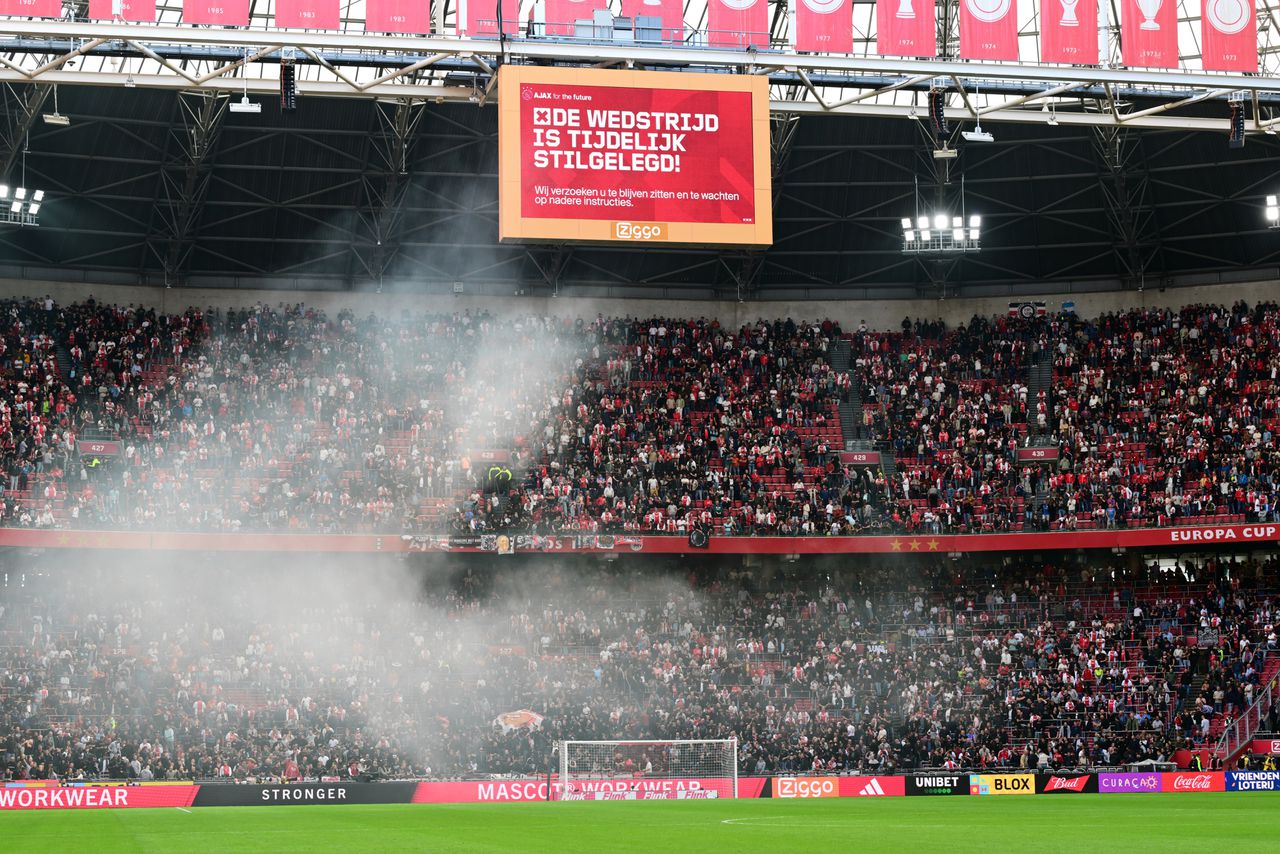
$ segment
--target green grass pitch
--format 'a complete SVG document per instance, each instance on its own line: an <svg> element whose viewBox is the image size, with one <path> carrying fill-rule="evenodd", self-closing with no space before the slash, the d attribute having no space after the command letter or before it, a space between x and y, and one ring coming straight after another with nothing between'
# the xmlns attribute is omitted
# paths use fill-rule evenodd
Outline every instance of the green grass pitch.
<svg viewBox="0 0 1280 854"><path fill-rule="evenodd" d="M227 807L223 808L35 811L0 814L0 847L9 852L264 852L270 854L293 852L514 852L724 852L906 852L1011 854L1015 852L1157 852L1161 853L1275 849L1277 794L1265 793L846 799L489 804L483 805Z"/></svg>

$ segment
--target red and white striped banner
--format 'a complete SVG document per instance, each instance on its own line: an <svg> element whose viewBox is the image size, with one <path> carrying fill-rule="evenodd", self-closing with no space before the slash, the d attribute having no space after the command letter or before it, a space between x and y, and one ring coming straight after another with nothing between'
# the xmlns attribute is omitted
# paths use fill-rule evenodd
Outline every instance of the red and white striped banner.
<svg viewBox="0 0 1280 854"><path fill-rule="evenodd" d="M427 34L431 33L430 0L366 0L366 31L405 34Z"/></svg>
<svg viewBox="0 0 1280 854"><path fill-rule="evenodd" d="M1016 0L960 0L960 56L967 59L1018 60Z"/></svg>
<svg viewBox="0 0 1280 854"><path fill-rule="evenodd" d="M1202 0L1201 32L1202 60L1204 69L1210 70L1243 72L1256 72L1258 68L1257 30L1254 0Z"/></svg>
<svg viewBox="0 0 1280 854"><path fill-rule="evenodd" d="M249 19L249 0L183 0L182 19L184 23L230 26L247 26Z"/></svg>
<svg viewBox="0 0 1280 854"><path fill-rule="evenodd" d="M117 19L129 22L154 22L156 18L156 0L97 0L89 0L89 18L100 20L112 20ZM115 7L118 1L119 5L118 11Z"/></svg>
<svg viewBox="0 0 1280 854"><path fill-rule="evenodd" d="M1175 68L1178 63L1176 0L1121 0L1121 21L1122 61L1126 67L1156 67Z"/></svg>
<svg viewBox="0 0 1280 854"><path fill-rule="evenodd" d="M768 0L708 0L708 44L712 47L735 48L741 49L750 46L763 48L768 47L770 39L769 12Z"/></svg>
<svg viewBox="0 0 1280 854"><path fill-rule="evenodd" d="M608 0L544 0L535 6L533 11L535 23L542 25L537 29L537 34L551 36L573 36L575 32L575 22L579 20L591 20L595 11L608 9ZM507 1L518 5L518 0L504 0L504 6ZM504 9L504 18L510 14Z"/></svg>
<svg viewBox="0 0 1280 854"><path fill-rule="evenodd" d="M456 15L456 28L459 36L496 36L498 32L498 0L457 0ZM516 34L519 28L518 4L517 0L504 1L502 10L503 28L504 33L509 35Z"/></svg>
<svg viewBox="0 0 1280 854"><path fill-rule="evenodd" d="M1040 11L1041 31L1040 59L1045 62L1076 64L1097 64L1099 59L1098 9L1097 0L1043 0Z"/></svg>
<svg viewBox="0 0 1280 854"><path fill-rule="evenodd" d="M853 46L852 29L852 0L791 0L793 18L791 31L794 48L799 51L837 53L852 53Z"/></svg>
<svg viewBox="0 0 1280 854"><path fill-rule="evenodd" d="M935 0L879 0L876 5L877 52L882 55L892 56L933 57L937 55Z"/></svg>
<svg viewBox="0 0 1280 854"><path fill-rule="evenodd" d="M277 26L284 28L317 29L338 29L340 16L339 7L339 0L276 0L275 11L275 22Z"/></svg>
<svg viewBox="0 0 1280 854"><path fill-rule="evenodd" d="M661 21L661 42L669 44L679 43L684 41L684 17L683 0L622 0L621 8L623 16L632 18L633 24L638 27L637 18L642 17L658 17Z"/></svg>

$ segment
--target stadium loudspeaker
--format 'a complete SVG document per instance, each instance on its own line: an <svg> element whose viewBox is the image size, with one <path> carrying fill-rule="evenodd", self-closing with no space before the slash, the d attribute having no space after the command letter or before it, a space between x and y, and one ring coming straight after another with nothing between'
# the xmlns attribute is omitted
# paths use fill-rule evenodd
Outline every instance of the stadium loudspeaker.
<svg viewBox="0 0 1280 854"><path fill-rule="evenodd" d="M296 75L295 65L291 62L281 64L280 71L280 89L281 109L285 112L291 112L296 110L297 102Z"/></svg>
<svg viewBox="0 0 1280 854"><path fill-rule="evenodd" d="M705 549L709 547L710 536L706 532L700 529L695 529L688 534L688 544L691 548L700 549Z"/></svg>
<svg viewBox="0 0 1280 854"><path fill-rule="evenodd" d="M940 140L945 139L949 136L950 131L945 114L945 91L941 89L930 90L928 98L930 121L936 138Z"/></svg>
<svg viewBox="0 0 1280 854"><path fill-rule="evenodd" d="M1243 104L1239 102L1233 102L1230 106L1230 124L1229 149L1240 149L1244 147L1245 141L1245 122Z"/></svg>

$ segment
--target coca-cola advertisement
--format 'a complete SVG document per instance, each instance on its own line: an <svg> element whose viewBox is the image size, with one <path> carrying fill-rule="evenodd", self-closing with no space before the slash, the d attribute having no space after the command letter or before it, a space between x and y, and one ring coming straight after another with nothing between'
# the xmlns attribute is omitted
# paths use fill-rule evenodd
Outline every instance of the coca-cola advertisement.
<svg viewBox="0 0 1280 854"><path fill-rule="evenodd" d="M1161 792L1225 792L1225 780L1223 772L1169 772L1161 774Z"/></svg>
<svg viewBox="0 0 1280 854"><path fill-rule="evenodd" d="M1157 773L1143 772L1141 773L1103 773L1098 775L1098 791L1102 793L1156 793L1161 791L1161 775Z"/></svg>

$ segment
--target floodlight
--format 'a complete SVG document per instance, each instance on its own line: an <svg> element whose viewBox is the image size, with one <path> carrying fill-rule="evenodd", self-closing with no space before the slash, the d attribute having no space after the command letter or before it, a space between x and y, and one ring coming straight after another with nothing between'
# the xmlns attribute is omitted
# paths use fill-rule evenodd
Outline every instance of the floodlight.
<svg viewBox="0 0 1280 854"><path fill-rule="evenodd" d="M912 224L910 218L902 218L901 223L904 230L912 229Z"/></svg>
<svg viewBox="0 0 1280 854"><path fill-rule="evenodd" d="M38 202L42 201L45 195L43 190L35 190L32 197L33 201Z"/></svg>
<svg viewBox="0 0 1280 854"><path fill-rule="evenodd" d="M934 215L934 227L939 230L944 230L947 226L948 218L945 214L939 213Z"/></svg>
<svg viewBox="0 0 1280 854"><path fill-rule="evenodd" d="M976 230L980 225L981 219L979 215L971 215L969 218L969 227Z"/></svg>
<svg viewBox="0 0 1280 854"><path fill-rule="evenodd" d="M964 238L964 229L958 227L953 229L953 240L959 243L963 242Z"/></svg>
<svg viewBox="0 0 1280 854"><path fill-rule="evenodd" d="M0 199L7 199L9 194L9 189L8 185L0 184Z"/></svg>
<svg viewBox="0 0 1280 854"><path fill-rule="evenodd" d="M927 242L932 240L931 231L927 229L921 230L921 240Z"/></svg>
<svg viewBox="0 0 1280 854"><path fill-rule="evenodd" d="M915 231L910 229L904 230L904 238L907 242L911 242L915 240Z"/></svg>
<svg viewBox="0 0 1280 854"><path fill-rule="evenodd" d="M19 201L14 201L11 206L11 212L15 214L20 213L23 207L23 203Z"/></svg>
<svg viewBox="0 0 1280 854"><path fill-rule="evenodd" d="M249 113L256 114L261 112L261 104L250 100L246 93L240 101L232 101L229 105L229 111L236 113Z"/></svg>

